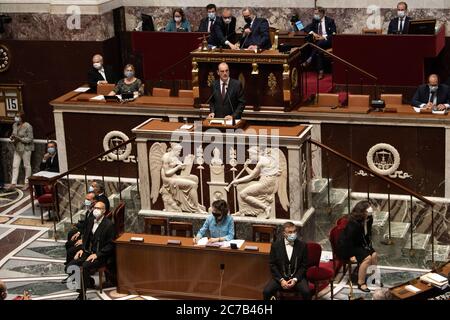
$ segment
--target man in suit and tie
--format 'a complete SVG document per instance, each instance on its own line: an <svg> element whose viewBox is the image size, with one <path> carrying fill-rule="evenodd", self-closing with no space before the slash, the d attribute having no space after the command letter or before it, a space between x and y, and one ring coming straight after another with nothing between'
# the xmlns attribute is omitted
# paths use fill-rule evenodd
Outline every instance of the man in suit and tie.
<svg viewBox="0 0 450 320"><path fill-rule="evenodd" d="M226 48L237 49L239 48L235 45L236 41L236 30L235 32L236 24L236 18L232 16L230 9L224 8L222 11L222 16L218 18L212 29L210 36L208 40L208 44L217 47Z"/></svg>
<svg viewBox="0 0 450 320"><path fill-rule="evenodd" d="M90 275L103 266L109 265L114 256L114 248L115 231L113 223L111 220L104 217L105 212L105 204L100 201L96 202L92 213L94 218L88 221L89 223L83 236L82 243L83 247L76 254L73 260L68 264L68 268L74 265L83 267L82 279L83 281L81 287L78 291L80 294L78 299L84 299L86 290L86 288L91 288L95 287L95 281Z"/></svg>
<svg viewBox="0 0 450 320"><path fill-rule="evenodd" d="M244 91L239 80L236 80L229 77L230 73L228 65L224 62L219 64L217 73L218 73L220 79L215 81L213 84L213 91L210 100L210 113L207 118L223 118L231 120L232 119L240 119L245 106L245 102Z"/></svg>
<svg viewBox="0 0 450 320"><path fill-rule="evenodd" d="M291 222L287 222L283 224L283 238L278 240L272 244L270 254L270 266L272 278L265 287L263 293L263 298L269 301L279 290L294 290L306 300L311 300L311 295L308 283L306 279L307 263L307 248L306 243L297 238L297 227Z"/></svg>
<svg viewBox="0 0 450 320"><path fill-rule="evenodd" d="M43 171L55 172L59 172L59 165L57 149L57 143L54 141L49 141L47 144L47 151L44 155L40 165L40 170Z"/></svg>
<svg viewBox="0 0 450 320"><path fill-rule="evenodd" d="M218 17L216 15L216 5L214 4L208 4L206 7L207 13L207 17L201 19L200 24L198 30L198 32L208 32L208 33L212 32L214 24L216 23Z"/></svg>
<svg viewBox="0 0 450 320"><path fill-rule="evenodd" d="M314 44L321 48L325 50L332 47L332 37L337 33L335 21L331 18L325 15L325 9L322 7L317 7L314 11L313 21L305 27L304 31L310 34L314 40ZM316 66L319 73L319 79L322 79L324 75L324 54L320 51L314 48L313 48L309 57L301 66L306 67L315 59L316 61Z"/></svg>
<svg viewBox="0 0 450 320"><path fill-rule="evenodd" d="M407 13L407 3L402 1L397 4L397 17L393 18L390 22L388 28L388 34L407 34L408 32L409 24L411 20L411 18L406 15Z"/></svg>
<svg viewBox="0 0 450 320"><path fill-rule="evenodd" d="M267 20L263 18L257 18L255 14L254 9L248 8L242 9L242 15L246 23L244 29L240 43L240 47L244 49L254 50L259 49L270 49L272 45L269 34L269 24Z"/></svg>
<svg viewBox="0 0 450 320"><path fill-rule="evenodd" d="M439 77L435 74L431 74L428 78L428 83L419 86L413 97L411 104L415 107L429 109L445 110L450 108L450 90L448 86L444 84L439 84Z"/></svg>
<svg viewBox="0 0 450 320"><path fill-rule="evenodd" d="M103 64L103 57L99 54L95 54L92 59L92 68L88 72L88 82L90 87L92 91L97 91L97 85L102 85L110 83L116 83L116 79L113 72L112 67Z"/></svg>

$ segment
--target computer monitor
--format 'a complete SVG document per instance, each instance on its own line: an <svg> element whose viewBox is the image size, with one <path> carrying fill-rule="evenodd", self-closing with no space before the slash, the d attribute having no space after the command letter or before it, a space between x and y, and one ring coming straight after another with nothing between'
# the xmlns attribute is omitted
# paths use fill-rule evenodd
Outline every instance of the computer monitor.
<svg viewBox="0 0 450 320"><path fill-rule="evenodd" d="M142 24L142 31L155 31L153 20L152 16L145 14L141 14Z"/></svg>
<svg viewBox="0 0 450 320"><path fill-rule="evenodd" d="M408 33L409 34L425 34L430 35L435 34L435 31L436 19L428 19L424 20L412 20L409 22Z"/></svg>

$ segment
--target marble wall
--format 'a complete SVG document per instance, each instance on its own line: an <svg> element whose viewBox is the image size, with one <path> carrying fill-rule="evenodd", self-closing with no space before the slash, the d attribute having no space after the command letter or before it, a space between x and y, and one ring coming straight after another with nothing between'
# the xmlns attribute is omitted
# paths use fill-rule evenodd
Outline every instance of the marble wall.
<svg viewBox="0 0 450 320"><path fill-rule="evenodd" d="M100 3L97 12L85 3L86 10L81 4L80 29L70 29L67 24L72 22L71 15L65 14L64 5L60 5L58 10L50 8L47 12L28 12L23 8L19 9L18 5L2 11L8 13L13 19L11 23L6 26L5 34L0 34L0 38L24 40L56 40L101 41L114 36L112 9L121 6L125 6L126 21L126 28L129 32L136 27L141 13L153 14L157 30L165 27L171 16L172 9L178 6L182 6L195 31L198 27L200 19L205 15L204 6L211 1L171 0L154 0L150 1L138 0L96 1ZM327 14L335 19L339 33L360 33L363 28L381 28L386 32L389 21L395 14L395 1L378 0L364 1L348 0L350 1L318 0L317 3L327 8ZM258 15L267 18L271 26L284 30L290 28L289 20L293 13L298 13L304 24L311 22L314 1L300 1L282 0L277 3L277 7L272 7L274 1L249 1L247 5L254 5ZM410 6L409 15L416 19L436 17L440 24L446 23L450 14L450 3L446 0L426 1L416 0L408 1ZM232 0L217 2L219 6L231 6L234 15L238 18L237 26L243 26L244 22L241 16L242 7ZM450 26L447 30L447 36L450 36ZM74 1L82 4L84 1Z"/></svg>

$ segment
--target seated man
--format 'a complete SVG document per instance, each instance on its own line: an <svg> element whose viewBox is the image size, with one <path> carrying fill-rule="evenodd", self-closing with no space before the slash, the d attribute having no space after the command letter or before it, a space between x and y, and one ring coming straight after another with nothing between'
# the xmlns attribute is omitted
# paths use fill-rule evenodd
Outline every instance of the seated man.
<svg viewBox="0 0 450 320"><path fill-rule="evenodd" d="M210 99L210 113L207 118L240 119L245 106L244 92L240 81L229 77L230 72L227 64L224 62L219 64L217 73L221 79L215 81L212 86L213 92Z"/></svg>
<svg viewBox="0 0 450 320"><path fill-rule="evenodd" d="M99 54L95 54L92 59L92 68L88 72L88 82L91 90L96 92L97 88L97 85L102 85L110 83L116 83L116 79L113 72L112 67L103 64L103 57Z"/></svg>
<svg viewBox="0 0 450 320"><path fill-rule="evenodd" d="M272 244L270 254L270 267L272 275L272 279L268 283L264 289L262 297L266 300L270 300L279 290L293 290L302 295L303 299L307 300L311 299L311 295L308 283L306 279L307 263L307 248L306 243L297 238L297 227L291 222L286 222L283 226L284 237L278 240Z"/></svg>
<svg viewBox="0 0 450 320"><path fill-rule="evenodd" d="M94 280L90 275L100 268L109 264L114 257L114 248L115 230L112 220L104 218L105 210L105 203L98 201L95 205L92 213L94 218L90 220L85 230L82 241L82 248L76 254L73 260L66 266L69 268L74 265L83 267L82 280L81 288L77 290L80 294L78 299L84 299L86 290L86 288L93 288L95 284Z"/></svg>
<svg viewBox="0 0 450 320"><path fill-rule="evenodd" d="M66 252L66 265L71 262L74 258L75 254L82 248L82 239L87 227L91 221L90 220L94 219L92 212L93 212L96 201L94 192L90 192L86 194L84 202L85 212L85 220L79 220L77 224L69 231L67 241L65 244Z"/></svg>
<svg viewBox="0 0 450 320"><path fill-rule="evenodd" d="M108 198L105 193L105 189L104 184L98 181L93 181L89 187L87 192L94 192L95 194L95 200L103 202L105 205L106 213L109 213L110 209L110 203Z"/></svg>
<svg viewBox="0 0 450 320"><path fill-rule="evenodd" d="M240 43L240 47L243 49L255 50L258 49L270 49L272 45L271 42L269 32L269 24L267 20L263 18L257 18L255 14L253 9L247 7L242 10L242 15L246 23L244 29Z"/></svg>
<svg viewBox="0 0 450 320"><path fill-rule="evenodd" d="M428 78L428 84L424 84L419 86L413 97L411 104L415 107L429 109L440 110L444 110L450 108L450 91L448 86L444 84L439 84L439 77L435 74L431 74Z"/></svg>
<svg viewBox="0 0 450 320"><path fill-rule="evenodd" d="M59 166L57 150L57 145L55 141L49 141L47 144L47 153L44 154L43 159L41 162L40 167L40 171L59 172Z"/></svg>
<svg viewBox="0 0 450 320"><path fill-rule="evenodd" d="M206 6L207 16L207 17L201 19L198 30L198 32L208 32L208 33L212 32L214 24L216 23L218 18L216 15L216 5L214 4L209 4Z"/></svg>
<svg viewBox="0 0 450 320"><path fill-rule="evenodd" d="M232 16L230 9L224 8L222 11L222 16L218 18L211 31L210 36L208 40L208 44L212 46L224 48L238 49L239 48L235 45L236 41L236 34L235 30L236 24L236 18Z"/></svg>
<svg viewBox="0 0 450 320"><path fill-rule="evenodd" d="M411 20L411 18L405 14L407 14L407 3L402 1L397 4L397 17L393 18L390 22L388 28L388 34L406 34L408 33L409 23Z"/></svg>
<svg viewBox="0 0 450 320"><path fill-rule="evenodd" d="M209 243L228 241L232 240L234 237L234 223L233 218L229 215L229 211L228 204L223 200L217 200L212 203L212 214L207 217L206 220L194 239L194 243L201 239L209 231L210 236L208 240Z"/></svg>
<svg viewBox="0 0 450 320"><path fill-rule="evenodd" d="M305 27L304 31L312 35L313 36L314 44L323 49L328 49L332 47L332 38L336 33L336 26L334 20L330 18L325 15L325 9L321 7L317 7L314 11L314 15L313 20L310 24ZM324 67L324 56L322 52L316 49L312 49L309 57L306 61L302 66L305 67L309 65L315 58L316 62L316 66L319 73L319 79L323 79Z"/></svg>

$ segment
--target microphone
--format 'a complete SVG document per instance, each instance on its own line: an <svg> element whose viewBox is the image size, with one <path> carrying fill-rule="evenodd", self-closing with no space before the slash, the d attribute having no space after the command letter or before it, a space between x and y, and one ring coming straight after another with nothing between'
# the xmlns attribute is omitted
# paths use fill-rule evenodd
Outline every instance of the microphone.
<svg viewBox="0 0 450 320"><path fill-rule="evenodd" d="M232 113L232 126L235 126L234 108L234 107L231 101L230 96L228 93L228 87L227 90L226 94L228 98L228 101L231 107L233 115Z"/></svg>
<svg viewBox="0 0 450 320"><path fill-rule="evenodd" d="M246 34L246 36L244 37L246 37L243 43L242 44L241 49L244 49L245 44L248 39L249 35L250 34ZM250 25L248 25L248 28L250 28ZM245 27L242 29L245 30Z"/></svg>

